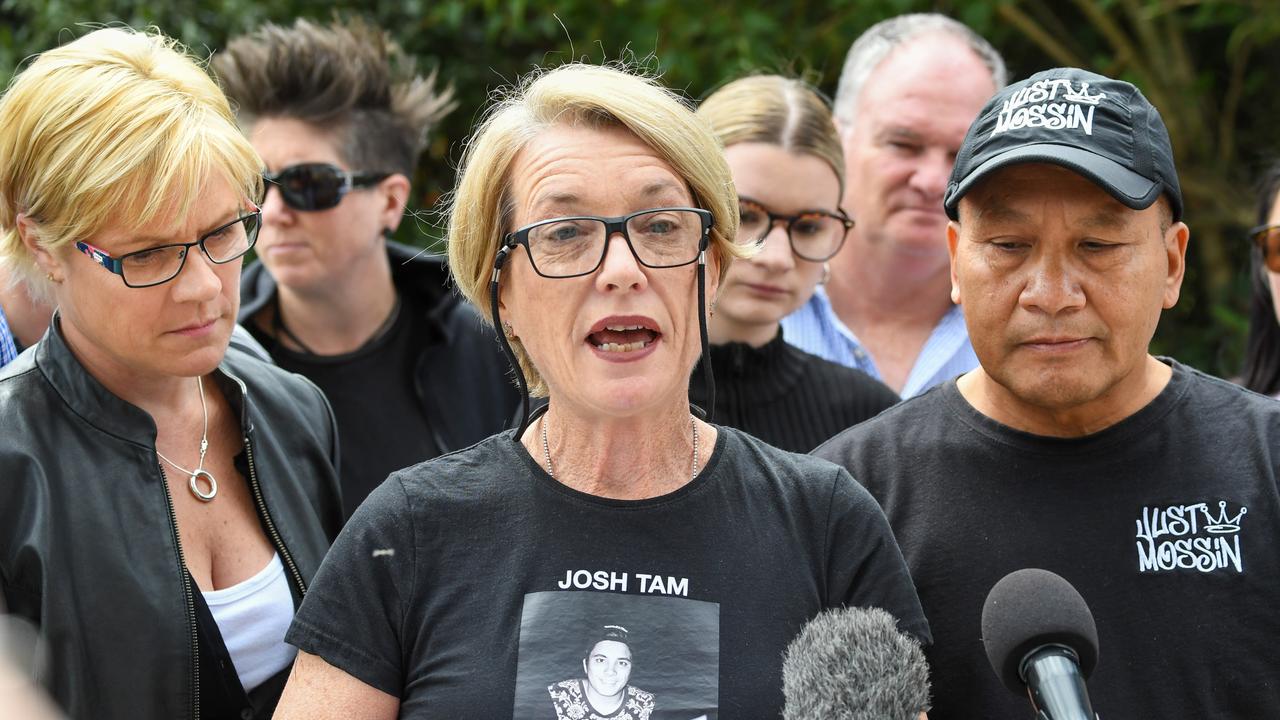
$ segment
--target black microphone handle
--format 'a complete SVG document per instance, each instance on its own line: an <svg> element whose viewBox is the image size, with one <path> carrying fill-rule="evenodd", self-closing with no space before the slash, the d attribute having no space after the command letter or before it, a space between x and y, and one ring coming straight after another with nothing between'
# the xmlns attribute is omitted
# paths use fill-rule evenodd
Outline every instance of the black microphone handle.
<svg viewBox="0 0 1280 720"><path fill-rule="evenodd" d="M1038 649L1029 654L1022 664L1022 674L1026 681L1033 706L1040 713L1036 716L1051 720L1096 720L1096 716L1091 706L1084 680L1074 653L1064 646L1050 645Z"/></svg>

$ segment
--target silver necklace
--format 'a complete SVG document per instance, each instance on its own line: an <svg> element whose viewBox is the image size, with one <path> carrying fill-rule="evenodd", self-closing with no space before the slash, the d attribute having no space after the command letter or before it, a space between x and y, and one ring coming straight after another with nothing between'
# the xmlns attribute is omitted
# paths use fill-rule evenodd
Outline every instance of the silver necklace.
<svg viewBox="0 0 1280 720"><path fill-rule="evenodd" d="M197 380L202 408L204 424L199 450L199 460L195 470L189 470L179 465L162 454L157 449L155 454L181 472L189 476L189 489L196 498L203 502L210 502L216 497L218 490L218 484L213 475L203 468L208 446L207 434L208 428L208 411L201 377L197 376ZM204 478L210 488L207 493L200 490L199 478Z"/></svg>
<svg viewBox="0 0 1280 720"><path fill-rule="evenodd" d="M699 447L699 434L697 424L694 415L690 414L690 421L692 432L693 448L690 481L696 478L698 469ZM554 479L555 475L553 469L549 447L546 417L545 413L540 419L542 444L544 452L544 459L548 475Z"/></svg>

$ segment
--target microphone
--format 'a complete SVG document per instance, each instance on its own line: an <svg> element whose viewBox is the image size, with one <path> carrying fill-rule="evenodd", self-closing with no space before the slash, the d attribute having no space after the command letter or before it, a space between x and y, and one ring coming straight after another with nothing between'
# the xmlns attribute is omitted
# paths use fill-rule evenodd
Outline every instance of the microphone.
<svg viewBox="0 0 1280 720"><path fill-rule="evenodd" d="M983 641L990 664L1005 685L1016 694L1028 693L1038 720L1096 720L1084 683L1098 661L1098 640L1094 619L1085 601L1070 583L1054 573L1040 569L1022 569L1007 575L993 586L983 606L981 624Z"/></svg>
<svg viewBox="0 0 1280 720"><path fill-rule="evenodd" d="M898 631L894 616L879 608L841 608L822 612L807 623L786 650L783 664L784 720L915 720L930 707L928 669L919 642Z"/></svg>

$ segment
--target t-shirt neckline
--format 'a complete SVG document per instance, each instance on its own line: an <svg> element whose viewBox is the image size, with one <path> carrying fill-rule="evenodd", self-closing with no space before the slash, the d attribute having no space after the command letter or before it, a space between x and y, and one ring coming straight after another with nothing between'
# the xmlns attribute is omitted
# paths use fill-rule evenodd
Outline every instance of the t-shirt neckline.
<svg viewBox="0 0 1280 720"><path fill-rule="evenodd" d="M599 507L627 510L640 510L661 507L684 500L714 482L717 475L716 471L724 453L728 435L727 428L714 424L717 432L716 442L711 455L692 480L672 491L655 497L633 500L601 497L572 488L550 476L545 469L526 449L515 436L515 428L502 432L503 442L498 444L507 452L515 454L529 473L530 480L536 485L549 489L576 501Z"/></svg>
<svg viewBox="0 0 1280 720"><path fill-rule="evenodd" d="M296 350L288 347L276 337L264 332L258 338L258 333L251 332L263 345L268 347L271 355L281 357L293 364L303 366L322 367L339 366L380 353L410 330L410 324L415 321L413 313L417 311L407 293L398 293L396 305L383 326L362 345L348 352L334 355L317 354ZM280 309L277 303L276 312Z"/></svg>
<svg viewBox="0 0 1280 720"><path fill-rule="evenodd" d="M1034 454L1053 455L1076 455L1085 450L1102 450L1127 441L1160 420L1180 402L1190 386L1190 370L1170 357L1156 358L1169 365L1172 371L1169 382L1147 405L1111 426L1085 436L1066 438L1040 435L1010 427L980 412L960 393L956 379L952 379L938 388L948 409L960 421L973 430L999 443Z"/></svg>

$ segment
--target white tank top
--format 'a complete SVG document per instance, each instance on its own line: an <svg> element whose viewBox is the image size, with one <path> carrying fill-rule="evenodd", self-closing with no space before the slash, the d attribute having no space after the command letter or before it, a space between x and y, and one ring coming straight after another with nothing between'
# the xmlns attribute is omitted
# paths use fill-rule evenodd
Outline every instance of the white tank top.
<svg viewBox="0 0 1280 720"><path fill-rule="evenodd" d="M290 664L297 650L282 641L295 613L292 598L282 563L277 552L264 569L248 579L228 588L201 592L218 627L243 687L248 692Z"/></svg>

